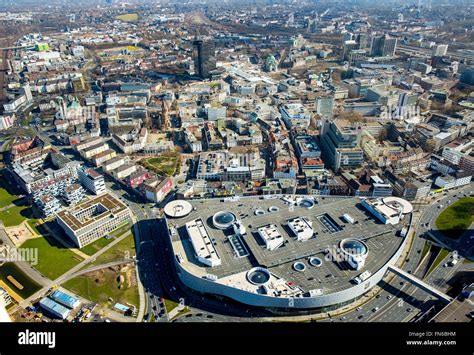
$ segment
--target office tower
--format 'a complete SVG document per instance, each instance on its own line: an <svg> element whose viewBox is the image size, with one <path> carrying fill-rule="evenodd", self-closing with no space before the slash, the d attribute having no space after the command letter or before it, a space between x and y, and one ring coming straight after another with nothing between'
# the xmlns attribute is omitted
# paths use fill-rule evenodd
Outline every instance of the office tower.
<svg viewBox="0 0 474 355"><path fill-rule="evenodd" d="M347 40L349 41L345 41L343 47L343 53L342 60L347 60L351 51L354 50L358 49L359 45L356 41L352 40Z"/></svg>
<svg viewBox="0 0 474 355"><path fill-rule="evenodd" d="M474 85L474 67L468 67L470 68L466 68L462 73L460 78L460 82L470 85Z"/></svg>
<svg viewBox="0 0 474 355"><path fill-rule="evenodd" d="M397 38L391 38L387 36L384 39L384 44L382 54L382 56L394 56L395 54L397 43Z"/></svg>
<svg viewBox="0 0 474 355"><path fill-rule="evenodd" d="M397 39L389 37L385 35L383 36L376 36L372 38L371 47L371 56L380 57L390 56L394 56L396 49L397 43Z"/></svg>
<svg viewBox="0 0 474 355"><path fill-rule="evenodd" d="M361 33L357 35L357 41L359 45L359 49L364 49L368 48L369 44L369 38L368 34L364 33Z"/></svg>
<svg viewBox="0 0 474 355"><path fill-rule="evenodd" d="M382 50L383 48L384 36L374 36L376 37L372 37L370 49L370 55L373 56L381 56Z"/></svg>
<svg viewBox="0 0 474 355"><path fill-rule="evenodd" d="M322 155L323 159L327 166L338 172L339 168L350 167L356 167L361 166L364 160L363 152L359 145L361 133L361 129L352 127L348 122L343 120L335 121L325 120L320 130Z"/></svg>
<svg viewBox="0 0 474 355"><path fill-rule="evenodd" d="M210 72L216 68L215 47L215 42L211 39L207 39L205 40L196 40L193 42L193 46L194 70L195 74L201 78L209 78Z"/></svg>

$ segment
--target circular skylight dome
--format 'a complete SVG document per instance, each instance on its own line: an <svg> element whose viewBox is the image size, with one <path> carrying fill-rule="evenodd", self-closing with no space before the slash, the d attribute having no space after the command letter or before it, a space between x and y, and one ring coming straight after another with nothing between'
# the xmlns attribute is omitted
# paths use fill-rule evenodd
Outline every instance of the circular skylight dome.
<svg viewBox="0 0 474 355"><path fill-rule="evenodd" d="M305 199L301 199L298 203L298 206L301 207L309 209L313 208L315 204L314 201L308 198L303 198Z"/></svg>
<svg viewBox="0 0 474 355"><path fill-rule="evenodd" d="M253 268L247 272L247 278L249 282L255 285L263 285L267 283L270 279L270 274L268 270L264 268L260 267L256 267L254 268Z"/></svg>
<svg viewBox="0 0 474 355"><path fill-rule="evenodd" d="M300 272L302 272L306 270L306 267L304 263L300 262L295 262L293 265L294 270Z"/></svg>
<svg viewBox="0 0 474 355"><path fill-rule="evenodd" d="M214 214L212 221L213 219L213 225L217 228L222 229L226 229L230 227L236 220L236 218L234 214L230 212L226 211L221 211Z"/></svg>
<svg viewBox="0 0 474 355"><path fill-rule="evenodd" d="M320 258L316 257L313 257L309 258L309 264L315 267L317 267L321 266L322 262L322 260Z"/></svg>
<svg viewBox="0 0 474 355"><path fill-rule="evenodd" d="M365 255L368 253L368 249L367 245L363 242L357 239L349 238L350 239L345 239L341 241L340 246L343 251L348 254L355 256L360 256Z"/></svg>

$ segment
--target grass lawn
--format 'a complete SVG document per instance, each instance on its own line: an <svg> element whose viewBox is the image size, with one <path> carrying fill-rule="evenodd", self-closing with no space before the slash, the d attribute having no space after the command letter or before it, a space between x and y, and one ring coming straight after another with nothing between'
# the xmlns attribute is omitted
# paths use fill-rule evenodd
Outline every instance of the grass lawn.
<svg viewBox="0 0 474 355"><path fill-rule="evenodd" d="M425 241L423 249L421 255L420 260L420 264L421 262L430 249L431 245L431 243L427 241Z"/></svg>
<svg viewBox="0 0 474 355"><path fill-rule="evenodd" d="M47 238L43 237L35 238L28 240L20 246L23 248L38 248L38 261L37 265L31 265L45 276L53 280L60 276L83 260L83 259L73 252L72 251L57 244L55 240L50 237Z"/></svg>
<svg viewBox="0 0 474 355"><path fill-rule="evenodd" d="M133 22L138 20L139 19L139 15L135 13L129 13L131 14L127 14L116 16L116 19L126 22Z"/></svg>
<svg viewBox="0 0 474 355"><path fill-rule="evenodd" d="M5 227L17 226L18 225L22 223L27 218L26 215L26 210L30 207L26 206L14 206L4 210L0 211L0 219L3 223Z"/></svg>
<svg viewBox="0 0 474 355"><path fill-rule="evenodd" d="M0 208L8 206L13 203L13 201L17 200L19 197L16 195L10 194L4 187L0 187ZM4 177L0 175L0 178Z"/></svg>
<svg viewBox="0 0 474 355"><path fill-rule="evenodd" d="M116 244L104 253L97 257L95 261L86 267L96 266L108 263L125 259L126 256L131 257L135 255L135 243L134 238L132 233ZM125 255L128 253L130 255Z"/></svg>
<svg viewBox="0 0 474 355"><path fill-rule="evenodd" d="M153 171L158 174L168 176L173 176L177 172L178 166L180 162L178 156L161 156L159 157L155 157L143 160L142 163L144 167L148 169Z"/></svg>
<svg viewBox="0 0 474 355"><path fill-rule="evenodd" d="M169 299L164 299L164 302L166 310L168 313L174 309L179 306L179 303ZM191 311L190 310L189 307L185 306L182 310L177 313L174 318L187 313Z"/></svg>
<svg viewBox="0 0 474 355"><path fill-rule="evenodd" d="M131 228L130 224L127 224L127 225L120 227L113 231L108 234L112 236L112 238L107 239L103 237L88 245L79 250L80 251L90 256L91 256L115 240L126 233L131 230Z"/></svg>
<svg viewBox="0 0 474 355"><path fill-rule="evenodd" d="M104 306L108 306L112 308L114 304L118 302L124 304L132 304L139 308L139 296L138 289L135 283L128 287L125 282L121 284L118 280L121 275L125 277L125 272L120 273L109 269L103 269L101 270L82 275L65 282L62 286L79 295L94 302L96 302ZM135 275L135 270L134 268L129 271L132 275ZM109 301L109 297L113 299L112 303Z"/></svg>
<svg viewBox="0 0 474 355"><path fill-rule="evenodd" d="M103 237L94 242L80 249L80 251L90 256L91 256L107 245L112 242L116 238L105 239L107 238Z"/></svg>
<svg viewBox="0 0 474 355"><path fill-rule="evenodd" d="M449 250L445 249L441 249L429 269L425 277L429 275L441 262L449 253Z"/></svg>
<svg viewBox="0 0 474 355"><path fill-rule="evenodd" d="M0 208L8 206L13 203L13 201L19 199L19 196L15 194L12 190L12 186L11 188L6 182L8 178L3 172L1 169L0 174Z"/></svg>
<svg viewBox="0 0 474 355"><path fill-rule="evenodd" d="M37 228L40 226L37 219L29 219L27 222L32 229L39 235L40 235L44 234Z"/></svg>
<svg viewBox="0 0 474 355"><path fill-rule="evenodd" d="M179 305L178 303L172 300L168 299L164 299L164 304L167 311L168 312L169 312L175 308Z"/></svg>
<svg viewBox="0 0 474 355"><path fill-rule="evenodd" d="M454 203L441 212L436 221L436 226L438 230L448 237L455 239L459 238L470 226L474 221L474 197L464 197Z"/></svg>

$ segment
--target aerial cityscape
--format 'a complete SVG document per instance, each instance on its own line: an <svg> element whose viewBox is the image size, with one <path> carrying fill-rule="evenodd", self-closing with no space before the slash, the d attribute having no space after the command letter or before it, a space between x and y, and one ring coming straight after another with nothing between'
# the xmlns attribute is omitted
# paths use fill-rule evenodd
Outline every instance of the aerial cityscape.
<svg viewBox="0 0 474 355"><path fill-rule="evenodd" d="M18 323L206 323L222 322L421 323L469 323L474 319L474 59L474 3L470 0L300 0L184 1L162 0L5 0L0 2L0 321Z"/></svg>

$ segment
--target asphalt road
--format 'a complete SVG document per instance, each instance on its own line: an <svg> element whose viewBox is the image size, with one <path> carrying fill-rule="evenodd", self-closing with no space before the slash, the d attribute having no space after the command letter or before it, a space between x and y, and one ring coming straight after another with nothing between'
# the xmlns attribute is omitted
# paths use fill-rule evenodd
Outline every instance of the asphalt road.
<svg viewBox="0 0 474 355"><path fill-rule="evenodd" d="M417 287L410 284L396 276L391 280L390 284L380 283L382 290L377 297L373 298L359 309L344 314L339 317L327 320L327 321L378 322L401 322L410 320L425 312L438 302L436 299ZM421 257L421 252L426 241L422 236L426 231L430 229L441 209L438 205L446 205L448 200L454 201L453 195L459 195L472 189L472 183L463 188L450 191L445 195L435 196L436 200L429 201L427 206L420 207L421 215L417 221L413 226L416 232L413 243L402 269L408 272L414 273ZM426 281L436 287L440 286L431 283L430 279ZM435 271L443 267L441 262L440 265ZM439 279L443 277L440 275L437 279L439 285ZM374 311L377 307L378 311ZM410 313L408 309L412 310Z"/></svg>

